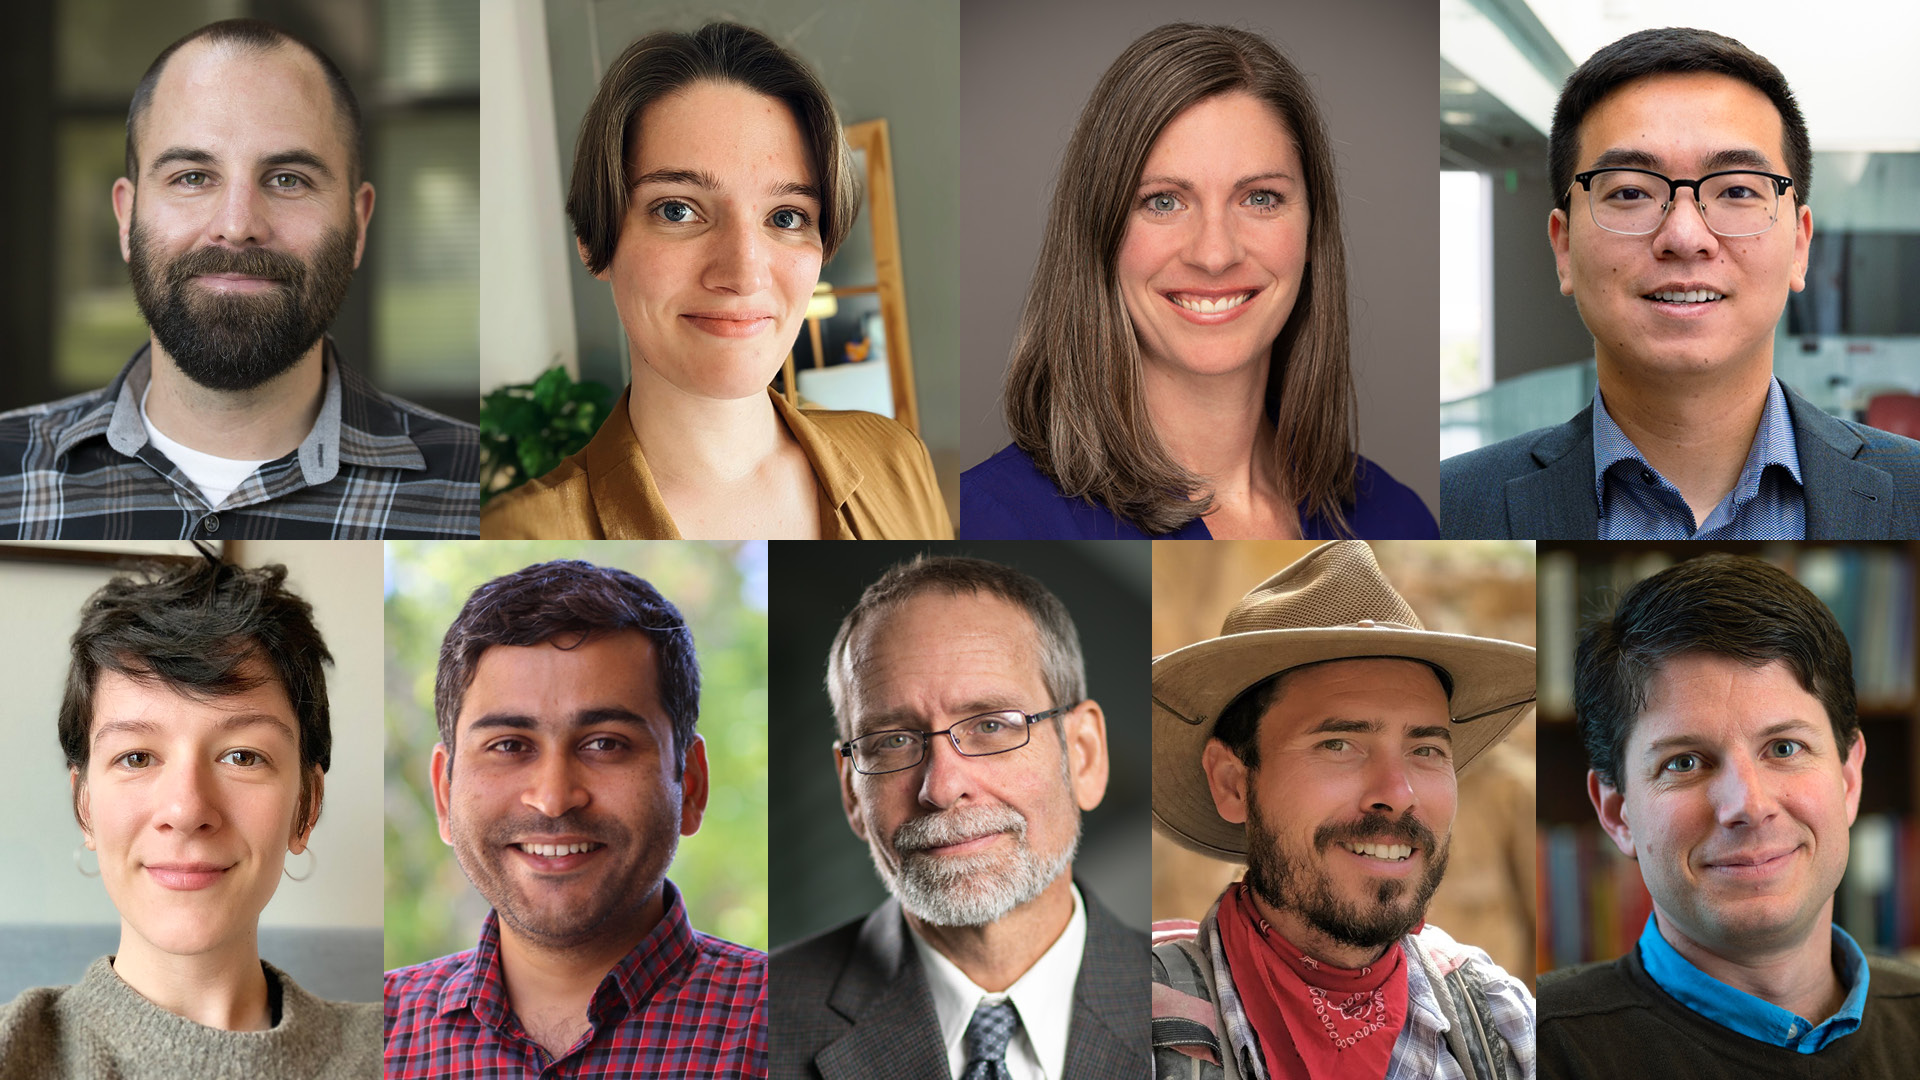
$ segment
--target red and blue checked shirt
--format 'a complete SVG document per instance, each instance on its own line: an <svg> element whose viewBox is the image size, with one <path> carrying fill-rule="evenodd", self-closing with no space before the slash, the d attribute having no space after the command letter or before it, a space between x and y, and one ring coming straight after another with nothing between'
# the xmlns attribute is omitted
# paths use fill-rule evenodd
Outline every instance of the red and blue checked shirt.
<svg viewBox="0 0 1920 1080"><path fill-rule="evenodd" d="M691 927L678 891L668 881L666 917L601 981L588 1006L589 1030L557 1060L525 1031L508 1001L500 953L497 914L487 915L478 948L385 974L385 1080L421 1078L654 1078L765 1077L769 1066L765 1002L767 954L697 932Z"/></svg>

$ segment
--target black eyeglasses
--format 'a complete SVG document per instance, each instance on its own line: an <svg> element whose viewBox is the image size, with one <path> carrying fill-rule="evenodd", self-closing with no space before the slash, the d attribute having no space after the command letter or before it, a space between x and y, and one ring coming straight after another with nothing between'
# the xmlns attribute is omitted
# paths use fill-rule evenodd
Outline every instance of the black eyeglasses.
<svg viewBox="0 0 1920 1080"><path fill-rule="evenodd" d="M1709 230L1728 239L1767 233L1777 220L1779 201L1793 182L1790 177L1753 170L1714 171L1698 179L1674 179L1650 170L1634 168L1604 168L1575 174L1574 181L1587 190L1591 217L1602 230L1624 235L1648 235L1657 231L1684 187L1694 188L1695 201Z"/></svg>
<svg viewBox="0 0 1920 1080"><path fill-rule="evenodd" d="M873 732L834 744L840 755L850 760L857 772L867 775L885 774L915 767L925 759L930 739L946 734L959 754L971 757L983 757L1015 750L1029 744L1032 724L1060 715L1078 706L1076 704L1028 715L1017 710L996 711L969 717L943 730L888 729Z"/></svg>

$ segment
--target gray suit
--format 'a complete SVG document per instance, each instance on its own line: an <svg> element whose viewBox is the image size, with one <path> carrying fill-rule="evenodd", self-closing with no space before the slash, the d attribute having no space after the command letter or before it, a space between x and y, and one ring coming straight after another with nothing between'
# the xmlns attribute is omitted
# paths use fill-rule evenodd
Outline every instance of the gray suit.
<svg viewBox="0 0 1920 1080"><path fill-rule="evenodd" d="M1597 539L1600 513L1594 497L1592 405L1567 423L1529 433L1441 461L1441 535L1451 538ZM1783 385L1800 458L1806 511L1807 540L1913 539L1920 536L1920 442L1826 414Z"/></svg>
<svg viewBox="0 0 1920 1080"><path fill-rule="evenodd" d="M897 900L890 899L868 916L774 951L769 960L770 1078L837 1080L945 1080L950 1074L931 993ZM1148 1076L1151 1069L1149 1042L1151 971L1150 935L1124 927L1081 883L1088 921L1086 945L1075 989L1064 1080Z"/></svg>

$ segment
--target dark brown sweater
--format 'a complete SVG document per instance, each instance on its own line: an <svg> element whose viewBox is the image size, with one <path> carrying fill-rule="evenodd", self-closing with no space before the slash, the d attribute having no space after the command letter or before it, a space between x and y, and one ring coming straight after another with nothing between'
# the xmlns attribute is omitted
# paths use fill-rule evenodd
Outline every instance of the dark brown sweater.
<svg viewBox="0 0 1920 1080"><path fill-rule="evenodd" d="M1759 1042L1700 1016L1665 993L1647 973L1635 948L1618 960L1542 974L1538 994L1538 1075L1540 1079L1670 1077L1740 1080L1872 1080L1920 1077L1920 968L1870 956L1869 992L1860 1028L1811 1055Z"/></svg>

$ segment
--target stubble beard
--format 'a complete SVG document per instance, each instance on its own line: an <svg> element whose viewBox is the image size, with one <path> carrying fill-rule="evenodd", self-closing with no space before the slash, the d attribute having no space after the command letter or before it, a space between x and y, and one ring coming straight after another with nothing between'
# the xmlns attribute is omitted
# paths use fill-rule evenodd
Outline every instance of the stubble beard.
<svg viewBox="0 0 1920 1080"><path fill-rule="evenodd" d="M1007 806L984 806L966 810L953 810L912 820L898 828L887 843L898 856L899 870L892 868L875 830L869 829L869 850L879 876L907 913L928 924L945 927L986 926L1036 898L1072 865L1081 836L1077 811L1073 839L1051 857L1034 851L1027 839L1027 819ZM924 849L963 841L992 833L1005 833L1012 841L1015 849L957 856L933 856Z"/></svg>
<svg viewBox="0 0 1920 1080"><path fill-rule="evenodd" d="M351 220L327 231L309 260L286 252L257 248L196 247L164 262L154 253L151 230L143 229L136 214L130 223L129 270L136 301L156 340L187 378L208 390L238 392L253 390L292 369L332 324L348 291L354 269L356 231ZM220 272L273 279L278 285L257 294L219 294L193 283L196 276Z"/></svg>
<svg viewBox="0 0 1920 1080"><path fill-rule="evenodd" d="M1450 853L1450 837L1439 841L1425 824L1407 814L1397 819L1372 814L1353 824L1320 827L1314 834L1314 853L1287 852L1283 841L1267 823L1256 802L1248 802L1248 867L1244 881L1269 906L1295 914L1314 930L1340 945L1361 949L1378 949L1393 943L1422 923L1428 903L1443 877ZM1326 849L1341 841L1407 843L1426 855L1427 868L1417 882L1396 878L1379 879L1366 901L1356 902L1339 896L1324 863Z"/></svg>
<svg viewBox="0 0 1920 1080"><path fill-rule="evenodd" d="M570 813L553 819L535 815L495 821L481 828L471 827L464 815L451 815L449 825L458 861L477 891L492 905L499 917L523 937L549 950L568 951L592 945L608 934L618 933L636 921L660 887L677 848L678 818L647 823L642 837L620 822ZM598 887L583 901L536 897L526 886L522 874L506 864L516 857L506 847L515 840L538 834L570 834L607 845L598 858L611 864L599 869Z"/></svg>

